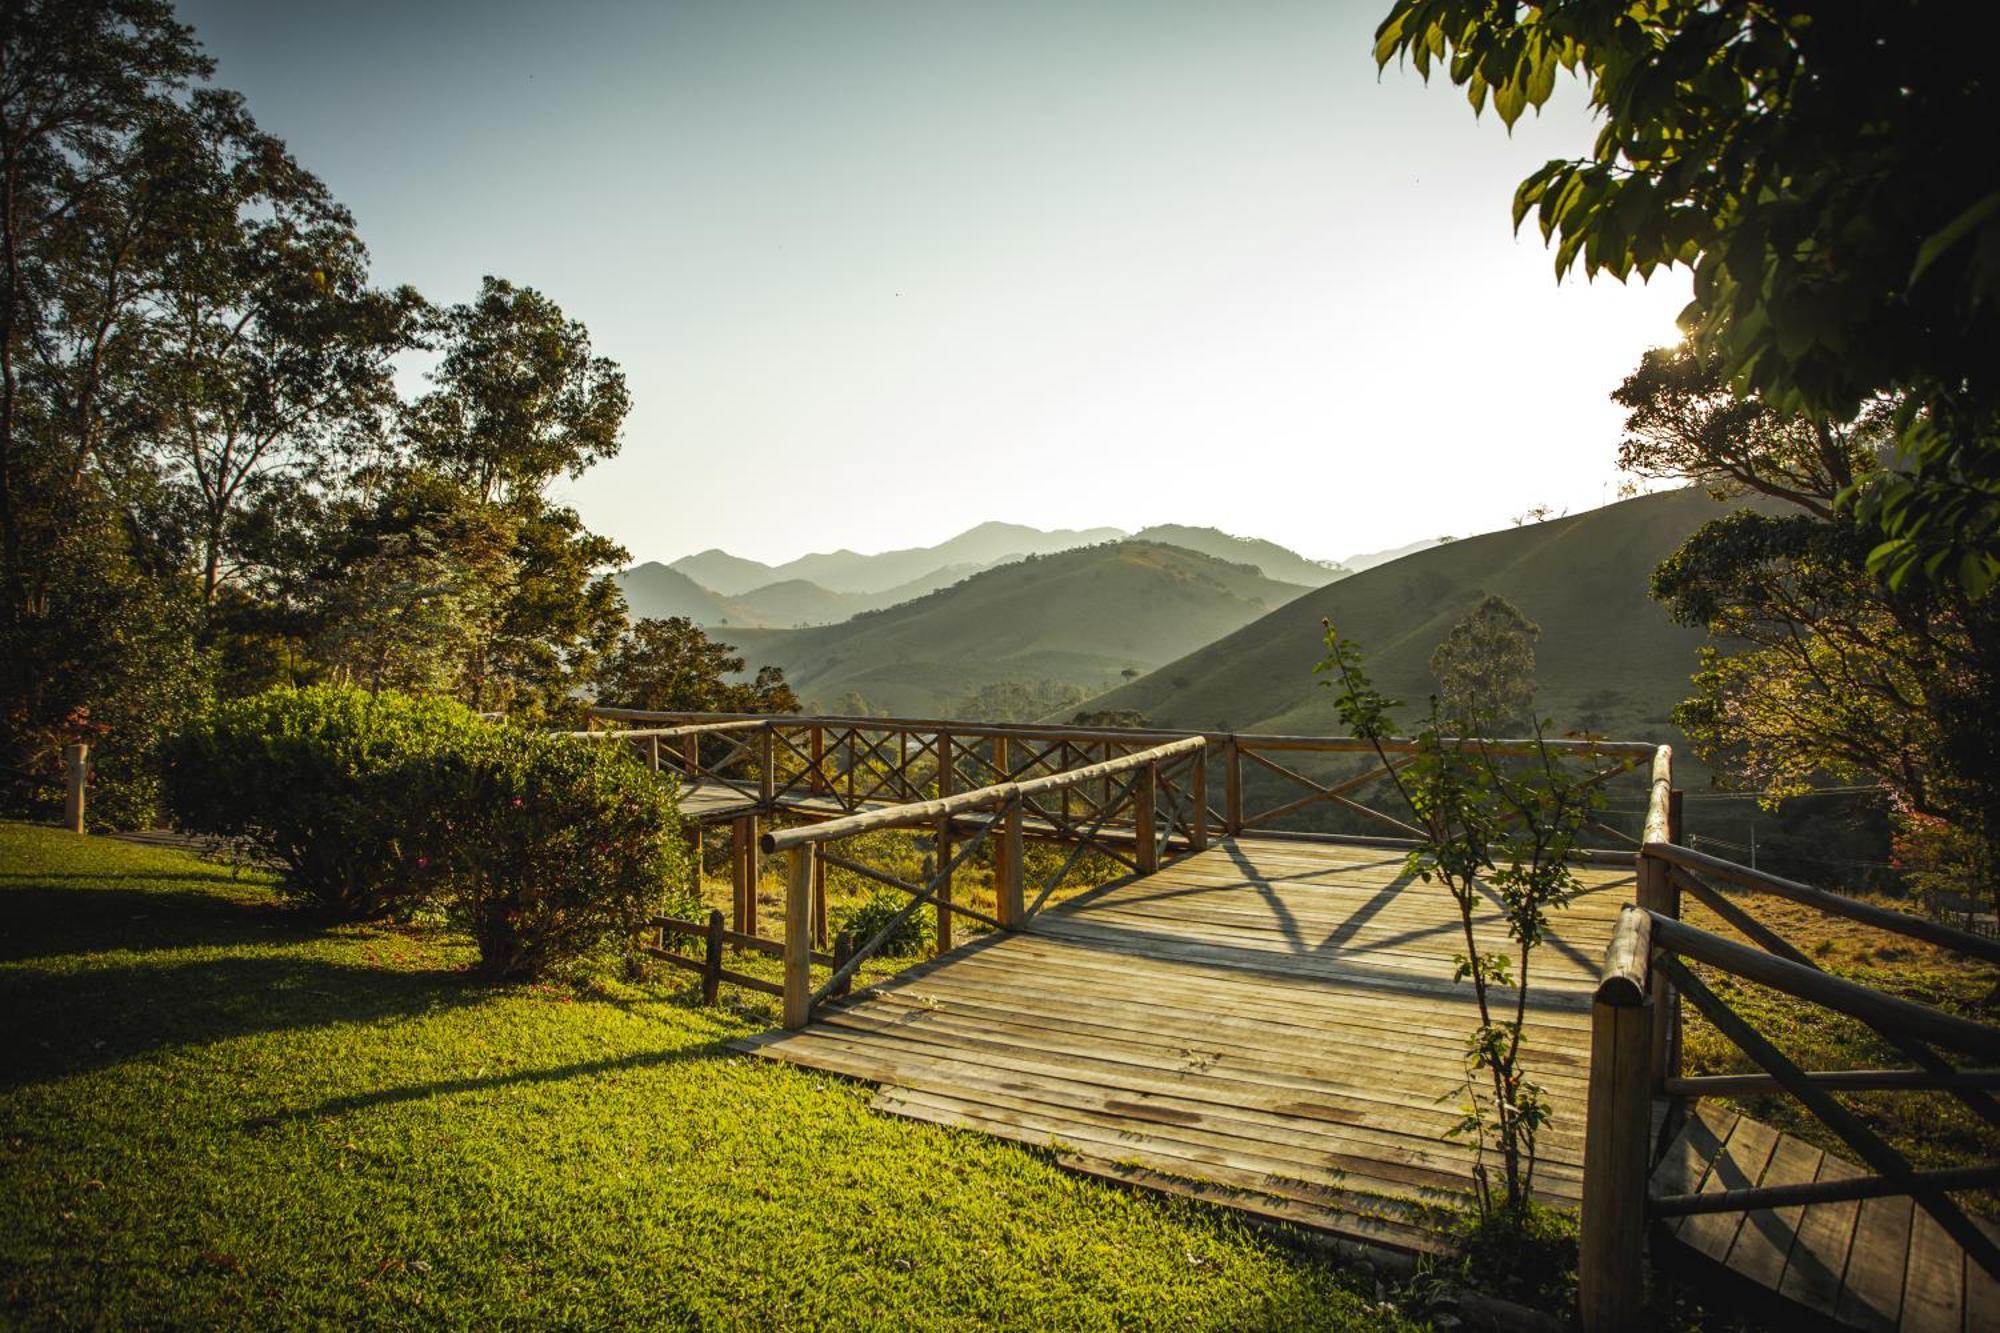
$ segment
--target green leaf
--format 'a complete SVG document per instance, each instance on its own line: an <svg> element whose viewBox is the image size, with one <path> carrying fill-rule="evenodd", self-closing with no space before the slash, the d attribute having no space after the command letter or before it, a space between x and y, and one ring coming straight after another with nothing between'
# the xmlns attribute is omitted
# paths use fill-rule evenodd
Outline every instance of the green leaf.
<svg viewBox="0 0 2000 1333"><path fill-rule="evenodd" d="M1920 248L1908 281L1909 285L1914 285L1922 275L1940 257L1972 231L2000 212L2000 189L1991 192L1962 212L1945 227L1927 239Z"/></svg>

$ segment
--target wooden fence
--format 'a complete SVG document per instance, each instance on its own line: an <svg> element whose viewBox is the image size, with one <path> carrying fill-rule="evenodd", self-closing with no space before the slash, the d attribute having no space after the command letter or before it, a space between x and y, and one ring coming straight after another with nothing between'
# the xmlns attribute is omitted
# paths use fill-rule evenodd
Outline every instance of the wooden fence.
<svg viewBox="0 0 2000 1333"><path fill-rule="evenodd" d="M1638 859L1638 900L1622 912L1594 997L1580 1242L1579 1309L1585 1330L1629 1329L1643 1320L1646 1234L1649 1223L1702 1213L1758 1210L1895 1195L1911 1197L1986 1272L2000 1277L2000 1249L1951 1197L1951 1192L2000 1186L2000 1163L1921 1172L1833 1095L1843 1091L1943 1091L1957 1098L1988 1124L1999 1124L2000 1030L1831 975L1722 891L1721 883L1784 898L1841 918L1998 963L2000 941L1791 881L1681 846L1668 754L1656 764L1645 837ZM1851 1150L1875 1175L1767 1187L1704 1189L1701 1193L1648 1196L1656 1153L1654 1098L1788 1094ZM1694 969L1698 966L1778 991L1864 1023L1911 1062L1906 1069L1804 1071L1730 1005ZM1679 1008L1683 998L1757 1066L1761 1073L1683 1077L1680 1067ZM1752 942L1748 946L1679 921L1682 894L1695 899ZM1957 1066L1942 1053L1948 1049L1989 1063L1976 1069Z"/></svg>

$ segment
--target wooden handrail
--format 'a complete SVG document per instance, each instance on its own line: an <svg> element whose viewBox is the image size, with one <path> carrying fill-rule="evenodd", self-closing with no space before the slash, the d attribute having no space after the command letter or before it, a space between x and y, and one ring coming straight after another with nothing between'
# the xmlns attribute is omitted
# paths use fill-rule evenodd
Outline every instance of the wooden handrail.
<svg viewBox="0 0 2000 1333"><path fill-rule="evenodd" d="M1654 915L1651 938L1657 947L1849 1015L1872 1025L1898 1030L1931 1043L2000 1059L2000 1027L1962 1018L1852 982L1674 920Z"/></svg>
<svg viewBox="0 0 2000 1333"><path fill-rule="evenodd" d="M1009 782L983 787L935 800L887 807L820 823L764 833L762 844L768 854L806 845L826 842L877 829L925 824L976 810L1006 805L1034 796L1206 749L1206 739L1196 735L1085 767L1051 774L1023 782Z"/></svg>
<svg viewBox="0 0 2000 1333"><path fill-rule="evenodd" d="M1843 917L1974 956L1989 962L2000 963L2000 941L1913 915L1884 908L1663 841L1655 841L1649 836L1641 855L1708 874L1753 889L1765 891Z"/></svg>
<svg viewBox="0 0 2000 1333"><path fill-rule="evenodd" d="M1121 729L1026 723L987 723L935 718L871 718L840 715L709 713L602 708L586 709L590 716L623 721L672 721L696 718L747 722L780 727L814 726L925 733L948 732L957 737L997 738L1021 737L1157 744L1202 736L1216 743L1233 736L1239 745L1253 749L1322 751L1332 753L1373 753L1374 743L1349 737L1199 731L1182 729ZM1506 755L1536 753L1538 745L1557 751L1653 759L1659 747L1647 742L1564 738L1536 739L1506 738L1479 742L1490 753ZM1413 752L1419 744L1414 738L1387 738L1380 744L1391 752ZM1444 738L1449 745L1457 738Z"/></svg>
<svg viewBox="0 0 2000 1333"><path fill-rule="evenodd" d="M1622 909L1607 949L1600 980L1593 997L1599 1003L1625 1007L1647 1004L1651 988L1650 961L1653 915L1635 904L1626 904Z"/></svg>

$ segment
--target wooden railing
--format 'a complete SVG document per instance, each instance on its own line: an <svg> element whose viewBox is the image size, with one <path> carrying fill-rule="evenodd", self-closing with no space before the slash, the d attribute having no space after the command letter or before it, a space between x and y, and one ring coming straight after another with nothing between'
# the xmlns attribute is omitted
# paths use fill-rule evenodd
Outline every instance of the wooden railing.
<svg viewBox="0 0 2000 1333"><path fill-rule="evenodd" d="M1104 761L1025 780L1000 782L930 800L863 811L827 821L764 833L760 842L764 853L787 855L784 946L784 1026L805 1027L815 1006L846 985L863 962L874 955L925 904L1003 930L1018 930L1045 904L1087 849L1114 852L1103 840L1103 828L1118 812L1130 810L1132 865L1140 874L1156 869L1176 827L1190 846L1199 842L1198 821L1173 798L1176 774L1190 792L1208 747L1204 737L1190 736ZM821 861L903 892L910 900L868 940L858 942L817 989L812 986L811 919ZM828 849L831 843L896 827L937 831L935 873L921 886ZM1074 847L1068 859L1040 885L1032 904L1026 898L1024 836L1031 817L1059 831ZM990 846L994 865L996 912L991 916L953 900L948 889L955 871L984 846ZM1100 783L1115 784L1115 795L1090 801L1095 813L1086 827L1054 814L1051 798L1087 790Z"/></svg>
<svg viewBox="0 0 2000 1333"><path fill-rule="evenodd" d="M715 780L772 813L782 810L852 813L872 805L913 803L979 787L1080 769L1162 744L1195 738L1205 741L1205 761L1175 789L1195 838L1251 832L1378 841L1420 836L1407 819L1358 798L1387 777L1370 742L1341 737L979 723L941 719L705 714L604 708L590 712L596 721L637 727L621 733L639 744L649 737L684 738L690 727L760 733L756 742L745 736L719 760L699 765L654 741L659 762L699 781ZM1655 759L1657 747L1646 743L1562 738L1547 741L1505 740L1483 743L1489 754L1533 754L1538 746L1593 766L1587 781L1601 785ZM1070 783L1035 812L1052 835L1091 818L1091 790ZM1296 827L1302 816L1348 816L1366 833L1348 834ZM1596 825L1623 847L1600 849L1598 855L1629 856L1641 839L1601 822ZM1399 768L1414 756L1415 741L1391 740L1384 745ZM1317 764L1353 770L1318 774L1301 770ZM1099 785L1097 800L1110 796L1109 787Z"/></svg>
<svg viewBox="0 0 2000 1333"><path fill-rule="evenodd" d="M1942 1091L1956 1097L1988 1124L1999 1124L2000 1030L1831 975L1722 891L1718 881L1788 899L1840 918L2000 963L2000 941L1791 881L1680 846L1671 772L1655 766L1655 788L1638 862L1638 900L1621 913L1594 997L1579 1260L1579 1307L1585 1330L1624 1329L1642 1322L1648 1223L1700 1213L1757 1210L1894 1195L1910 1197L1988 1273L2000 1278L2000 1248L1950 1197L1953 1191L2000 1187L2000 1163L1921 1172L1833 1095L1843 1091ZM1653 1114L1655 1098L1789 1094L1877 1174L1855 1178L1651 1197L1648 1186L1657 1151ZM1805 1071L1716 993L1693 965L1776 990L1865 1024L1911 1061L1909 1069ZM1682 997L1762 1072L1683 1077L1679 1067L1679 1007ZM1752 942L1749 946L1679 921L1681 894L1692 896ZM1940 1047L1988 1062L1977 1069L1954 1066Z"/></svg>

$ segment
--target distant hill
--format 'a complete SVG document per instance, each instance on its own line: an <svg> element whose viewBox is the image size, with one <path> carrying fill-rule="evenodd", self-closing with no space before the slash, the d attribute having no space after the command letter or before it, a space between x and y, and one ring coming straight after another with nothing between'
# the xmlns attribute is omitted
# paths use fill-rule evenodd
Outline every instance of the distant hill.
<svg viewBox="0 0 2000 1333"><path fill-rule="evenodd" d="M1158 543L1132 541L1091 546L1006 564L901 605L816 630L736 632L725 636L754 662L781 664L801 697L826 709L838 708L845 697L857 692L873 707L908 716L947 713L968 694L989 683L1058 681L1098 690L1127 670L1145 671L1252 621L1306 592L1298 585L1267 578L1257 568Z"/></svg>
<svg viewBox="0 0 2000 1333"><path fill-rule="evenodd" d="M1399 547L1378 551L1351 555L1340 559L1339 564L1351 573L1357 573L1444 543L1434 538L1413 542Z"/></svg>
<svg viewBox="0 0 2000 1333"><path fill-rule="evenodd" d="M715 625L729 622L733 614L727 600L680 570L655 562L648 562L613 575L625 596L631 619L686 617L701 625Z"/></svg>
<svg viewBox="0 0 2000 1333"><path fill-rule="evenodd" d="M930 580L924 592L954 580L949 571L971 572L1027 555L1045 554L1122 538L1126 534L1115 528L1047 531L1022 525L988 522L937 545L863 554L848 550L809 554L775 567L712 550L677 560L670 566L727 596L736 596L775 583L802 579L837 593L876 594Z"/></svg>
<svg viewBox="0 0 2000 1333"><path fill-rule="evenodd" d="M1270 578L1307 587L1318 587L1344 576L1349 572L1339 564L1310 560L1282 546L1266 540L1233 536L1214 528L1166 524L1146 527L1134 535L1133 540L1150 541L1196 551L1223 560L1254 565Z"/></svg>
<svg viewBox="0 0 2000 1333"><path fill-rule="evenodd" d="M1320 688L1310 669L1322 655L1322 618L1330 618L1345 636L1359 642L1378 687L1419 711L1434 688L1428 657L1454 624L1489 593L1502 594L1540 625L1538 708L1564 729L1580 728L1624 738L1673 740L1669 711L1686 693L1702 633L1674 626L1646 590L1653 567L1720 508L1696 488L1640 497L1575 516L1493 532L1426 548L1322 587L1092 703L1092 708L1137 710L1157 725L1247 731L1340 734L1330 691Z"/></svg>
<svg viewBox="0 0 2000 1333"><path fill-rule="evenodd" d="M781 580L784 576L780 575L769 565L735 556L716 548L711 549L676 560L668 567L725 597L739 595Z"/></svg>

